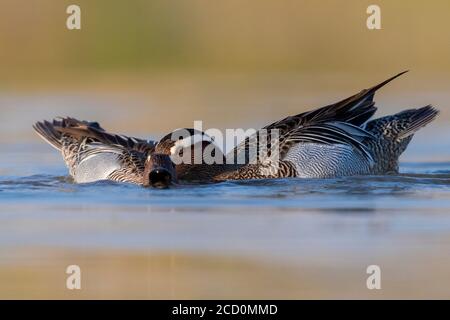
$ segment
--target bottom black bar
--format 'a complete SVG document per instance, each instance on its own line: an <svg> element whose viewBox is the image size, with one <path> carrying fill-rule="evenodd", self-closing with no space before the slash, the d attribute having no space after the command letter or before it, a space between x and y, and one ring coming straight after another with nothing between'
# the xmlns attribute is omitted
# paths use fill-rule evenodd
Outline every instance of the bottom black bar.
<svg viewBox="0 0 450 320"><path fill-rule="evenodd" d="M47 316L56 315L58 319L76 318L81 320L84 315L90 317L94 315L104 316L109 314L118 317L153 319L295 319L325 316L353 318L363 319L387 315L391 316L396 315L404 317L410 315L418 316L422 314L428 318L434 313L447 311L450 306L449 301L407 301L403 300L397 301L391 300L387 301L363 300L349 301L325 300L321 301L311 300L211 300L190 300L174 301L168 300L134 301L75 300L71 301L66 300L54 301L0 301L1 312L6 314L10 312L16 316L29 312L34 315L43 314Z"/></svg>

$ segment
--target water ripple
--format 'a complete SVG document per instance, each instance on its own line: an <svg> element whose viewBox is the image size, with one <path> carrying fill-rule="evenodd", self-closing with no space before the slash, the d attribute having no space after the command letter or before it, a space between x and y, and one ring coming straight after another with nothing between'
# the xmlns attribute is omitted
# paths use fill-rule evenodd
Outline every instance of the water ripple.
<svg viewBox="0 0 450 320"><path fill-rule="evenodd" d="M241 181L232 181L214 184L181 184L166 190L143 188L138 186L104 181L87 184L75 184L69 177L56 175L35 175L23 177L0 177L0 201L12 203L57 203L69 206L83 204L130 206L145 206L152 205L161 207L184 208L213 208L218 211L221 207L263 207L275 209L284 208L295 208L343 211L367 210L371 208L379 208L401 209L418 207L449 209L450 205L450 170L439 170L432 173L403 173L398 175L349 177L330 179L276 179ZM437 204L436 199L440 200Z"/></svg>

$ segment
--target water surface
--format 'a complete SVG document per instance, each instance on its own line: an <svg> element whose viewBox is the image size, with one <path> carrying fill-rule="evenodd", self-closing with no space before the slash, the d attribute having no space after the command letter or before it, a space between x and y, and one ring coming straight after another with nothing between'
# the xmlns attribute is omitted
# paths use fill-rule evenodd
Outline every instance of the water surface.
<svg viewBox="0 0 450 320"><path fill-rule="evenodd" d="M72 183L58 153L43 143L4 145L0 166L0 297L17 297L113 298L122 297L147 298L324 298L432 297L450 298L450 279L448 275L450 264L450 173L449 141L427 142L425 138L415 140L402 161L400 174L393 176L377 176L314 180L286 179L195 185L181 185L165 190L143 188L132 185L106 182L78 185ZM76 294L64 289L65 266L78 263L86 275L85 288ZM383 289L377 292L366 289L366 267L371 264L380 265L383 273Z"/></svg>

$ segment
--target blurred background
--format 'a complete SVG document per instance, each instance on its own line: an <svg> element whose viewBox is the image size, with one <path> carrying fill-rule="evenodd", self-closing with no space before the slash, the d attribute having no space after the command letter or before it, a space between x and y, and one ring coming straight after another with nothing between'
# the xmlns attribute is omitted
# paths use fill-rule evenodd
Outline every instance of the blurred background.
<svg viewBox="0 0 450 320"><path fill-rule="evenodd" d="M450 149L448 121L450 117L450 1L324 0L133 0L0 0L0 235L0 298L347 298L449 298L450 198ZM175 128L192 126L195 120L204 120L204 128L256 128L284 117L340 100L406 69L412 70L377 93L378 116L433 103L441 112L436 122L419 132L402 158L401 171L410 175L357 180L287 181L249 185L224 184L157 190L114 184L76 185L66 180L67 172L60 155L38 137L31 128L34 121L63 116L99 121L106 130L155 140ZM65 290L65 267L70 264L82 265L84 291ZM366 266L379 263L383 268L383 290L366 290ZM367 9L372 3L381 6L381 30L366 29ZM81 30L66 29L67 7L72 4L81 6Z"/></svg>
<svg viewBox="0 0 450 320"><path fill-rule="evenodd" d="M367 8L373 1L350 0L346 1L269 0L223 1L191 0L137 0L133 1L79 0L75 1L55 0L0 0L0 115L4 121L0 129L0 139L10 141L13 133L14 141L35 139L30 127L33 121L60 115L67 115L99 121L110 130L156 138L174 128L192 126L194 120L204 120L205 126L214 128L257 127L285 116L330 103L359 91L405 69L412 71L381 91L377 97L381 115L401 109L432 103L443 111L440 122L448 118L447 95L450 82L450 24L449 19L450 1L436 0L431 3L420 1L375 1L381 8L382 30L368 30L366 26ZM66 9L71 3L81 6L81 30L67 30L66 25Z"/></svg>

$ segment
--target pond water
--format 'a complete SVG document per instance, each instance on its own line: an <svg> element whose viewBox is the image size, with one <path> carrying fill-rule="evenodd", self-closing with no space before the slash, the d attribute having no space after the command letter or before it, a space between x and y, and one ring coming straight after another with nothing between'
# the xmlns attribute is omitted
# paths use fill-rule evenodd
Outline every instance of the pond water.
<svg viewBox="0 0 450 320"><path fill-rule="evenodd" d="M0 297L117 298L123 297L146 298L356 298L426 297L450 298L450 142L447 138L431 139L435 136L448 137L446 128L438 127L417 135L402 159L400 175L357 177L317 180L284 179L197 185L181 185L165 190L142 188L138 186L106 182L78 185L71 183L59 154L42 142L2 145L0 164ZM83 289L77 292L65 290L65 266L79 264L86 276ZM379 265L382 271L382 290L366 289L366 267L373 264Z"/></svg>

